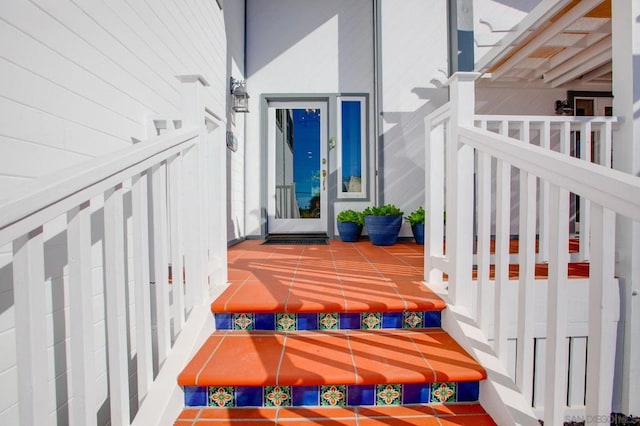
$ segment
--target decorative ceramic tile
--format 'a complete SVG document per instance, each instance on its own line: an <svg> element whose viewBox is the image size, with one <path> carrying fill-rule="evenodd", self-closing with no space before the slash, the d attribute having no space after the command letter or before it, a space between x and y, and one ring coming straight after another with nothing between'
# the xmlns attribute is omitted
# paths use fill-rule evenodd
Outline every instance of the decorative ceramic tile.
<svg viewBox="0 0 640 426"><path fill-rule="evenodd" d="M479 382L458 382L456 392L456 402L474 402L478 401L479 397Z"/></svg>
<svg viewBox="0 0 640 426"><path fill-rule="evenodd" d="M207 393L208 391L207 387L193 386L185 386L184 389L185 402L185 406L190 407L195 407L204 406L208 405L207 401L208 395Z"/></svg>
<svg viewBox="0 0 640 426"><path fill-rule="evenodd" d="M276 316L276 331L296 331L296 315L289 313L278 313Z"/></svg>
<svg viewBox="0 0 640 426"><path fill-rule="evenodd" d="M444 382L440 383L433 383L431 387L431 403L443 403L453 401L455 401L456 391L456 383L450 382Z"/></svg>
<svg viewBox="0 0 640 426"><path fill-rule="evenodd" d="M431 383L418 383L416 384L407 384L403 385L402 394L403 400L403 404L416 404L420 403L422 404L431 402Z"/></svg>
<svg viewBox="0 0 640 426"><path fill-rule="evenodd" d="M320 324L320 330L338 330L338 313L321 313L319 322Z"/></svg>
<svg viewBox="0 0 640 426"><path fill-rule="evenodd" d="M245 331L254 329L254 314L250 313L233 313L234 330L240 330Z"/></svg>
<svg viewBox="0 0 640 426"><path fill-rule="evenodd" d="M296 386L292 388L292 406L310 406L314 407L319 405L319 390L318 386Z"/></svg>
<svg viewBox="0 0 640 426"><path fill-rule="evenodd" d="M217 313L214 315L215 325L217 330L229 330L233 328L233 318L232 314L224 313Z"/></svg>
<svg viewBox="0 0 640 426"><path fill-rule="evenodd" d="M441 327L441 312L439 311L425 311L424 314L424 327L427 328L437 327Z"/></svg>
<svg viewBox="0 0 640 426"><path fill-rule="evenodd" d="M346 386L342 385L324 385L326 386L321 386L320 393L321 398L320 403L321 406L346 406Z"/></svg>
<svg viewBox="0 0 640 426"><path fill-rule="evenodd" d="M360 323L361 321L359 313L339 313L339 328L343 330L354 329L360 329Z"/></svg>
<svg viewBox="0 0 640 426"><path fill-rule="evenodd" d="M403 312L384 312L382 315L382 327L387 329L390 328L403 328Z"/></svg>
<svg viewBox="0 0 640 426"><path fill-rule="evenodd" d="M236 386L235 391L236 407L258 407L262 406L263 402L263 388L258 386Z"/></svg>
<svg viewBox="0 0 640 426"><path fill-rule="evenodd" d="M234 407L234 391L233 387L223 386L217 387L213 386L208 389L209 402L208 406L219 407Z"/></svg>
<svg viewBox="0 0 640 426"><path fill-rule="evenodd" d="M361 313L361 329L366 330L380 329L382 324L382 314L378 312L371 312L367 313Z"/></svg>
<svg viewBox="0 0 640 426"><path fill-rule="evenodd" d="M401 386L400 384L382 384L376 386L376 405L388 406L391 405L400 405L402 399Z"/></svg>
<svg viewBox="0 0 640 426"><path fill-rule="evenodd" d="M347 387L348 401L348 406L372 406L375 402L375 398L376 390L374 385L352 385Z"/></svg>
<svg viewBox="0 0 640 426"><path fill-rule="evenodd" d="M423 312L404 312L403 328L407 328L411 329L416 328L421 328L423 323Z"/></svg>
<svg viewBox="0 0 640 426"><path fill-rule="evenodd" d="M318 313L297 313L297 330L318 330Z"/></svg>
<svg viewBox="0 0 640 426"><path fill-rule="evenodd" d="M269 407L286 407L291 406L292 402L292 395L290 386L281 386L277 385L275 386L266 386L264 389L264 406Z"/></svg>
<svg viewBox="0 0 640 426"><path fill-rule="evenodd" d="M254 330L275 330L275 314L271 313L254 313Z"/></svg>

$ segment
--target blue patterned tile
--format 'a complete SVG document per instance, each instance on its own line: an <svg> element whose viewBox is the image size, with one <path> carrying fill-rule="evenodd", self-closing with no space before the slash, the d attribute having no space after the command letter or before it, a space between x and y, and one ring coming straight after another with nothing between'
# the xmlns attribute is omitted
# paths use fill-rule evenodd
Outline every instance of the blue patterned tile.
<svg viewBox="0 0 640 426"><path fill-rule="evenodd" d="M441 327L441 311L426 311L423 318L424 322L424 327Z"/></svg>
<svg viewBox="0 0 640 426"><path fill-rule="evenodd" d="M420 383L418 384L407 384L403 385L403 403L406 404L429 403L431 396L431 383Z"/></svg>
<svg viewBox="0 0 640 426"><path fill-rule="evenodd" d="M263 388L258 386L237 386L236 389L236 405L239 407L258 407L262 406L263 402Z"/></svg>
<svg viewBox="0 0 640 426"><path fill-rule="evenodd" d="M344 385L324 385L320 387L320 406L346 406L347 387Z"/></svg>
<svg viewBox="0 0 640 426"><path fill-rule="evenodd" d="M381 406L400 405L402 400L402 386L399 384L381 384L376 386L376 400L375 405Z"/></svg>
<svg viewBox="0 0 640 426"><path fill-rule="evenodd" d="M343 330L350 329L360 329L360 313L341 313L339 316L339 328Z"/></svg>
<svg viewBox="0 0 640 426"><path fill-rule="evenodd" d="M185 405L193 407L204 406L208 406L207 399L207 387L189 386L184 387L184 391Z"/></svg>
<svg viewBox="0 0 640 426"><path fill-rule="evenodd" d="M403 328L408 329L423 328L423 312L406 311L408 312L404 312L403 319Z"/></svg>
<svg viewBox="0 0 640 426"><path fill-rule="evenodd" d="M382 321L382 314L378 312L366 312L361 314L361 324L360 328L364 330L380 329Z"/></svg>
<svg viewBox="0 0 640 426"><path fill-rule="evenodd" d="M457 385L457 394L456 394L458 402L474 402L478 401L479 397L479 382L458 382Z"/></svg>
<svg viewBox="0 0 640 426"><path fill-rule="evenodd" d="M403 320L403 312L384 312L382 320L382 328L402 328Z"/></svg>
<svg viewBox="0 0 640 426"><path fill-rule="evenodd" d="M232 386L209 386L208 389L208 405L214 407L234 407L235 404L234 389Z"/></svg>
<svg viewBox="0 0 640 426"><path fill-rule="evenodd" d="M318 314L314 313L298 313L297 316L298 325L298 330L318 330Z"/></svg>
<svg viewBox="0 0 640 426"><path fill-rule="evenodd" d="M254 322L255 320L254 328L257 330L275 330L275 314L271 313L254 313Z"/></svg>
<svg viewBox="0 0 640 426"><path fill-rule="evenodd" d="M233 313L233 330L239 330L246 331L254 329L254 313Z"/></svg>
<svg viewBox="0 0 640 426"><path fill-rule="evenodd" d="M232 314L222 313L217 313L214 315L215 321L215 325L217 330L229 330L233 328L232 323L233 325L233 319Z"/></svg>
<svg viewBox="0 0 640 426"><path fill-rule="evenodd" d="M443 403L455 401L456 393L456 383L452 382L443 382L439 383L432 383L431 388L431 403Z"/></svg>
<svg viewBox="0 0 640 426"><path fill-rule="evenodd" d="M319 330L334 330L338 329L338 313L319 313Z"/></svg>
<svg viewBox="0 0 640 426"><path fill-rule="evenodd" d="M293 406L319 406L319 390L318 386L297 386L292 388Z"/></svg>
<svg viewBox="0 0 640 426"><path fill-rule="evenodd" d="M295 331L297 322L296 314L292 313L277 313L276 316L276 330L281 331Z"/></svg>
<svg viewBox="0 0 640 426"><path fill-rule="evenodd" d="M292 395L290 386L283 386L278 385L274 386L264 386L264 407L287 407L291 406L292 402Z"/></svg>
<svg viewBox="0 0 640 426"><path fill-rule="evenodd" d="M352 385L347 387L347 395L348 405L352 406L369 405L374 405L375 399L375 385Z"/></svg>

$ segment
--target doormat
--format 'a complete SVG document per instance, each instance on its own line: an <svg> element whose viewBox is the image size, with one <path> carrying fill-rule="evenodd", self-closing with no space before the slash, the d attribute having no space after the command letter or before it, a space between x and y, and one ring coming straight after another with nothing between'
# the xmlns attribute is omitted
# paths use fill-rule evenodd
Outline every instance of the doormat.
<svg viewBox="0 0 640 426"><path fill-rule="evenodd" d="M269 235L263 244L266 245L329 245L329 240L326 234L277 234L275 235Z"/></svg>

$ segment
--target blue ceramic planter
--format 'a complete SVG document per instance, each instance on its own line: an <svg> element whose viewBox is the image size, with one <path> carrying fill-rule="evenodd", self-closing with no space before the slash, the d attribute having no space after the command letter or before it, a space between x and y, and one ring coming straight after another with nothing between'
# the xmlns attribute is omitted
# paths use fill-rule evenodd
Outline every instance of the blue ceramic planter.
<svg viewBox="0 0 640 426"><path fill-rule="evenodd" d="M412 230L416 243L420 245L424 245L424 224L418 223L419 224L412 225Z"/></svg>
<svg viewBox="0 0 640 426"><path fill-rule="evenodd" d="M340 237L343 242L354 242L358 241L363 227L362 225L359 225L353 222L337 222L337 225Z"/></svg>
<svg viewBox="0 0 640 426"><path fill-rule="evenodd" d="M384 246L396 244L403 218L402 215L392 216L379 216L367 215L365 218L365 225L371 244Z"/></svg>

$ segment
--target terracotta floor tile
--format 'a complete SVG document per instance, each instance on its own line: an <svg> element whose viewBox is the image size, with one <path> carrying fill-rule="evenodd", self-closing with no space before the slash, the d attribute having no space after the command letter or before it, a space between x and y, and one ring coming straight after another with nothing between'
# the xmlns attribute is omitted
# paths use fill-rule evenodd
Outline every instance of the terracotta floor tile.
<svg viewBox="0 0 640 426"><path fill-rule="evenodd" d="M336 419L342 419L355 420L356 415L354 408L336 407L284 407L279 410L278 417L278 421L288 421L306 419L313 419L317 421Z"/></svg>
<svg viewBox="0 0 640 426"><path fill-rule="evenodd" d="M293 288L290 292L286 307L286 312L337 312L344 311L346 304L341 289L329 287L317 287L313 288Z"/></svg>
<svg viewBox="0 0 640 426"><path fill-rule="evenodd" d="M446 306L445 302L437 295L429 289L419 280L403 280L401 281L395 281L393 284L401 295L406 305L406 310L443 310Z"/></svg>
<svg viewBox="0 0 640 426"><path fill-rule="evenodd" d="M381 286L379 285L375 286L359 285L355 286L350 283L342 285L348 311L360 312L369 311L395 311L404 310L405 307L404 298L388 285Z"/></svg>
<svg viewBox="0 0 640 426"><path fill-rule="evenodd" d="M486 373L482 367L466 352L448 334L443 331L435 331L430 333L415 333L410 335L418 349L422 352L437 375L437 381L474 381L481 380L486 378Z"/></svg>
<svg viewBox="0 0 640 426"><path fill-rule="evenodd" d="M178 420L186 420L193 419L197 418L200 413L200 408L184 408L178 417Z"/></svg>
<svg viewBox="0 0 640 426"><path fill-rule="evenodd" d="M288 335L278 377L278 384L287 385L351 384L355 382L356 376L348 340L343 332L301 332Z"/></svg>
<svg viewBox="0 0 640 426"><path fill-rule="evenodd" d="M270 312L283 310L290 291L290 284L286 283L270 282L268 286L259 281L248 281L237 288L233 295L226 299L223 312ZM221 312L218 309L213 312Z"/></svg>
<svg viewBox="0 0 640 426"><path fill-rule="evenodd" d="M463 416L445 417L438 417L441 426L495 426L496 424L489 415L461 415Z"/></svg>
<svg viewBox="0 0 640 426"><path fill-rule="evenodd" d="M482 414L486 414L486 413L482 406L478 404L437 404L432 406L434 413L439 416L455 415Z"/></svg>
<svg viewBox="0 0 640 426"><path fill-rule="evenodd" d="M226 334L225 332L216 332L209 337L178 376L178 385L186 386L195 384L199 373L207 363Z"/></svg>
<svg viewBox="0 0 640 426"><path fill-rule="evenodd" d="M378 330L373 332L361 331L349 331L349 340L354 356L358 377L358 384L401 383L414 383L431 382L434 378L434 372L425 360L417 350L409 334L401 331L392 333Z"/></svg>
<svg viewBox="0 0 640 426"><path fill-rule="evenodd" d="M392 406L360 407L358 409L359 416L372 417L386 416L393 417L406 417L429 416L434 416L434 409L429 405L424 405L416 404L414 405Z"/></svg>
<svg viewBox="0 0 640 426"><path fill-rule="evenodd" d="M224 419L237 421L240 420L247 420L270 419L275 420L277 416L277 410L270 408L255 407L247 408L205 408L201 410L200 419Z"/></svg>
<svg viewBox="0 0 640 426"><path fill-rule="evenodd" d="M231 385L246 386L258 386L275 383L275 378L277 373L285 337L283 334L270 332L239 332L229 333L221 343L218 349L197 377L196 384L202 386L206 385L225 386Z"/></svg>

